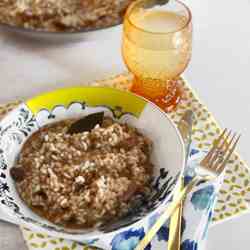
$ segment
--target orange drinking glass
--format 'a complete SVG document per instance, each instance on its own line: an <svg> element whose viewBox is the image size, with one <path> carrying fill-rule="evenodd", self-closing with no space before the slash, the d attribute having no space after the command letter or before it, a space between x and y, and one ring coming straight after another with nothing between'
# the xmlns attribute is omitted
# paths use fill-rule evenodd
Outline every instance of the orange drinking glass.
<svg viewBox="0 0 250 250"><path fill-rule="evenodd" d="M131 90L136 93L145 97L155 103L166 111L171 111L178 103L181 99L181 90L177 83L177 78L185 69L190 61L192 46L192 22L191 13L186 5L177 0L161 1L163 0L137 0L131 4L126 13L123 28L123 32L122 53L124 61L130 72L134 74L134 78Z"/></svg>

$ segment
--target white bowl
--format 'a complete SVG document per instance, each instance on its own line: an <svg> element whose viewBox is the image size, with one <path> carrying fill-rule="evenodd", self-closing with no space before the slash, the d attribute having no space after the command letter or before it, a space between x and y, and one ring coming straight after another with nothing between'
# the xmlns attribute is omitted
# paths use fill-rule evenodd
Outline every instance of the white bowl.
<svg viewBox="0 0 250 250"><path fill-rule="evenodd" d="M0 123L0 206L3 211L17 221L18 224L23 225L31 229L57 237L74 240L85 243L92 244L98 247L106 248L112 244L112 240L117 234L142 230L149 222L150 217L166 208L166 204L174 191L179 174L183 172L185 155L184 145L181 137L176 127L167 115L156 106L142 98L131 93L110 88L102 87L75 87L71 88L61 89L35 97L23 103L5 117ZM28 137L44 125L68 118L82 117L90 113L94 113L100 111L104 111L106 116L110 116L121 122L126 122L136 127L153 140L154 145L153 148L152 160L155 166L154 177L154 191L160 195L157 199L147 207L143 207L134 214L110 228L97 228L90 230L69 230L53 224L33 213L24 203L16 192L15 185L9 174L10 168L14 166L16 160L24 143Z"/></svg>

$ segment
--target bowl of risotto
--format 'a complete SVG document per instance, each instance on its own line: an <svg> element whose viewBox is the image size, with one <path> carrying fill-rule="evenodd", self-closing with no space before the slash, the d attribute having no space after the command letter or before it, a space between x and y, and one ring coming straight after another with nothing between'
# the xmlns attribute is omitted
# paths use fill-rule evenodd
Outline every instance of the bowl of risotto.
<svg viewBox="0 0 250 250"><path fill-rule="evenodd" d="M11 31L17 33L41 40L54 41L58 42L71 41L96 37L97 33L108 28L110 28L122 23L122 20L127 7L133 0L80 0L13 0L9 1L1 1L0 6L0 27L5 30Z"/></svg>
<svg viewBox="0 0 250 250"><path fill-rule="evenodd" d="M54 236L74 240L105 249L112 246L113 239L132 230L146 233L150 218L158 214L168 206L169 200L175 189L176 183L184 167L184 145L178 130L168 116L155 105L140 97L128 92L105 87L73 87L54 91L37 96L21 104L0 122L0 205L2 210L19 224L34 230Z"/></svg>

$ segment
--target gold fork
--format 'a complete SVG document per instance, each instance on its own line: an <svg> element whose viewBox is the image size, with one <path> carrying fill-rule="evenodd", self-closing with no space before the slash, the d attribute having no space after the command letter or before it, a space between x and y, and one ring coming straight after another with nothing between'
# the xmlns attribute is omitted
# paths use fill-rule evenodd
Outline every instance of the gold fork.
<svg viewBox="0 0 250 250"><path fill-rule="evenodd" d="M183 189L176 197L169 206L162 214L157 221L147 233L144 237L139 243L135 249L136 250L143 250L149 243L153 238L158 231L169 218L178 207L180 203L192 189L200 180L209 180L214 179L219 177L224 170L229 159L233 153L240 138L236 133L230 138L232 132L225 129L219 137L219 138L214 141L213 146L202 161L200 163L200 167L196 170L198 170L198 175L187 185Z"/></svg>
<svg viewBox="0 0 250 250"><path fill-rule="evenodd" d="M219 137L219 138L214 141L212 149L209 152L204 159L200 162L200 166L197 170L199 176L207 176L207 178L211 178L219 177L222 171L223 171L228 160L235 148L241 136L237 136L236 132L229 141L232 132L225 129ZM181 246L181 238L180 234L181 230L182 216L182 207L181 205L175 210L179 212L178 220L174 221L170 226L175 227L170 230L173 234L169 236L168 246L168 250L180 250ZM224 156L223 152L225 152L229 149L227 157Z"/></svg>
<svg viewBox="0 0 250 250"><path fill-rule="evenodd" d="M219 138L214 141L213 146L212 148L200 163L201 167L196 170L198 170L198 174L203 175L202 173L199 173L199 170L202 170L212 177L218 177L223 171L230 157L234 151L239 140L241 135L237 135L237 133L234 133L231 137L232 131L227 129L226 130L225 128L219 137Z"/></svg>

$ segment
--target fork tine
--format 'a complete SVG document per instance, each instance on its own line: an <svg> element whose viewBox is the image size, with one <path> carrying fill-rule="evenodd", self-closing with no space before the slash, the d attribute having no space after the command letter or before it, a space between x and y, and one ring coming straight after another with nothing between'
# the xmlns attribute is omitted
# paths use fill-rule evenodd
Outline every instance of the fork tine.
<svg viewBox="0 0 250 250"><path fill-rule="evenodd" d="M216 169L216 168L220 162L215 159L219 159L219 154L222 153L223 155L224 150L223 150L226 144L227 144L227 140L228 140L232 132L230 129L229 132L224 134L225 135L226 134L225 138L223 136L221 139L218 143L218 145L216 149L219 152L216 152L212 155L210 160L211 164L209 165L211 165L211 169ZM226 148L225 152L227 150ZM222 145L219 145L220 144Z"/></svg>
<svg viewBox="0 0 250 250"><path fill-rule="evenodd" d="M222 172L224 169L227 163L234 151L238 143L241 136L240 134L236 139L234 143L233 142L233 140L237 134L235 133L229 144L230 144L231 147L232 142L233 144L232 146L230 150L228 145L227 150L229 149L229 151L226 157L222 163L220 167L217 168L217 171Z"/></svg>
<svg viewBox="0 0 250 250"><path fill-rule="evenodd" d="M208 160L209 162L212 156L213 156L214 152L216 149L219 143L222 139L227 131L227 129L226 127L220 135L219 138L214 141L213 146L208 153L201 162L201 165L205 164Z"/></svg>
<svg viewBox="0 0 250 250"><path fill-rule="evenodd" d="M229 129L225 128L218 138L214 141L213 145L217 147L219 143L223 138L225 134L228 130Z"/></svg>
<svg viewBox="0 0 250 250"><path fill-rule="evenodd" d="M228 134L227 135L223 141L222 145L219 147L219 150L223 150L224 146L226 145L229 138L232 132L232 130L229 130Z"/></svg>

